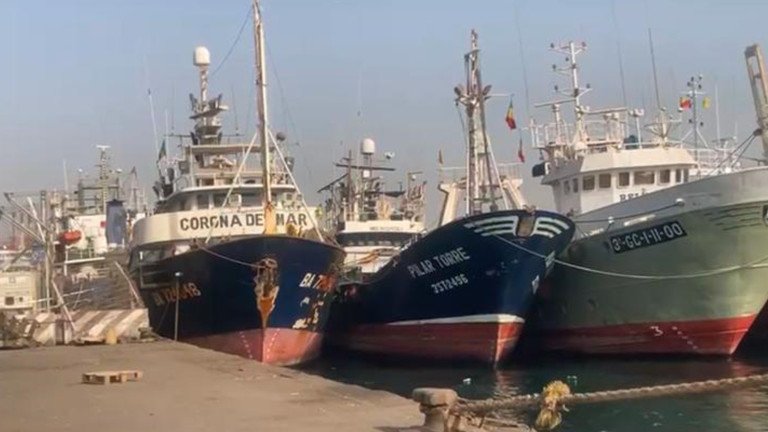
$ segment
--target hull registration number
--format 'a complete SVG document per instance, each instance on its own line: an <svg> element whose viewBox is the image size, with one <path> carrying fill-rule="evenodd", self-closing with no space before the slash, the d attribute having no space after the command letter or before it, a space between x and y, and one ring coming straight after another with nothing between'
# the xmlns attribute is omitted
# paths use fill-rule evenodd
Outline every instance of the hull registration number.
<svg viewBox="0 0 768 432"><path fill-rule="evenodd" d="M610 246L614 253L621 253L641 248L652 246L670 241L687 236L687 234L682 225L677 221L673 221L662 224L610 237Z"/></svg>

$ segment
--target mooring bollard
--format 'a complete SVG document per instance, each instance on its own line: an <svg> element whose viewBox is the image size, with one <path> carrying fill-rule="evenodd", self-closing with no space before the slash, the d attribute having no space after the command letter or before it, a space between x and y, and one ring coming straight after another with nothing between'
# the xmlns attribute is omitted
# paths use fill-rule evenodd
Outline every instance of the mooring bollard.
<svg viewBox="0 0 768 432"><path fill-rule="evenodd" d="M448 421L449 410L454 406L458 399L458 395L454 390L439 388L416 388L412 394L412 399L420 404L420 412L425 414L424 428L429 431L440 432L445 431Z"/></svg>

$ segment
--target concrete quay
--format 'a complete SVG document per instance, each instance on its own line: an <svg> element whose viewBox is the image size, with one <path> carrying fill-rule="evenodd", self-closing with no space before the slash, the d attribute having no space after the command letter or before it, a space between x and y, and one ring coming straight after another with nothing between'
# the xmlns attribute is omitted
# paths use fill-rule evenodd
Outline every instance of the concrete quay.
<svg viewBox="0 0 768 432"><path fill-rule="evenodd" d="M233 356L174 342L161 341L152 343L82 346L63 346L0 351L0 423L4 432L31 431L97 431L101 432L146 430L170 432L217 431L289 431L338 432L350 431L403 432L418 431L424 419L417 403L389 393L336 382L294 370L266 365ZM144 375L139 381L107 385L82 384L80 376L87 371L139 369Z"/></svg>

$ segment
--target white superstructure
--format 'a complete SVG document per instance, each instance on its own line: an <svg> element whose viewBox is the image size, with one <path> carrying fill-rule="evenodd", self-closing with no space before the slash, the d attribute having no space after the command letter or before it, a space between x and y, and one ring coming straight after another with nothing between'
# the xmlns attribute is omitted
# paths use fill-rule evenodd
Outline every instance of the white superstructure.
<svg viewBox="0 0 768 432"><path fill-rule="evenodd" d="M586 49L586 44L571 42L558 46L552 45L553 51L566 56L567 64L561 68L554 66L554 71L568 76L569 86L564 89L554 86L560 97L556 100L543 103L537 107L548 107L552 115L552 122L545 124L531 123L532 145L541 152L545 162L533 167L533 174L542 178L541 182L551 187L557 211L572 216L576 220L591 219L586 215L613 204L611 216L629 216L657 210L648 208L638 208L631 202L636 198L707 176L726 173L738 166L722 158L728 149L714 146L708 148L696 127L686 136L692 137L695 144L690 146L682 140L673 140L671 134L681 120L673 119L662 108L653 122L641 127L642 110L632 110L624 107L595 110L583 103L582 97L591 90L590 85L580 85L577 56ZM700 92L700 83L685 93L695 107ZM571 118L566 120L562 107L570 107ZM698 123L694 114L693 123Z"/></svg>
<svg viewBox="0 0 768 432"><path fill-rule="evenodd" d="M172 158L164 140L158 159L160 179L154 187L159 199L154 214L137 222L133 231L133 245L140 247L140 258L154 260L184 252L191 248L219 241L268 233L310 234L316 230L314 223L314 209L306 206L292 175L293 159L283 157L278 144L286 138L281 134L272 135L266 125L264 74L259 74L259 113L259 130L250 142L243 141L240 135L224 135L219 115L228 109L220 96L208 98L208 69L211 55L205 47L196 47L192 62L199 69L200 83L200 96L190 95L192 113L190 117L195 123L193 131L188 135L168 136L177 144L181 154Z"/></svg>
<svg viewBox="0 0 768 432"><path fill-rule="evenodd" d="M320 190L332 193L326 204L326 228L335 233L336 240L344 249L347 255L344 265L365 275L373 274L413 240L424 233L424 198L425 182L417 182L417 172L408 173L406 186L397 190L385 190L384 178L375 173L394 169L374 164L375 142L369 138L365 138L360 145L361 162L353 158L352 152L335 166L346 169L344 174ZM394 154L386 152L386 159L391 159Z"/></svg>

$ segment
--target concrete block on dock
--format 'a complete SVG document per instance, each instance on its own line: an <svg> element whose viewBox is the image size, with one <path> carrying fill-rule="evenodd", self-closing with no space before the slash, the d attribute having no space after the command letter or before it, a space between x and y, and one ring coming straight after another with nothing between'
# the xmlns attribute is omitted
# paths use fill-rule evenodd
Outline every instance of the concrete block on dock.
<svg viewBox="0 0 768 432"><path fill-rule="evenodd" d="M39 313L33 319L39 324L34 334L34 340L38 343L44 345L54 345L58 343L68 343L75 339L105 341L108 332L114 332L114 336L118 339L138 339L142 336L140 330L149 326L148 309L141 308L137 309L103 310L71 310L72 325L71 326L63 315L52 313Z"/></svg>

